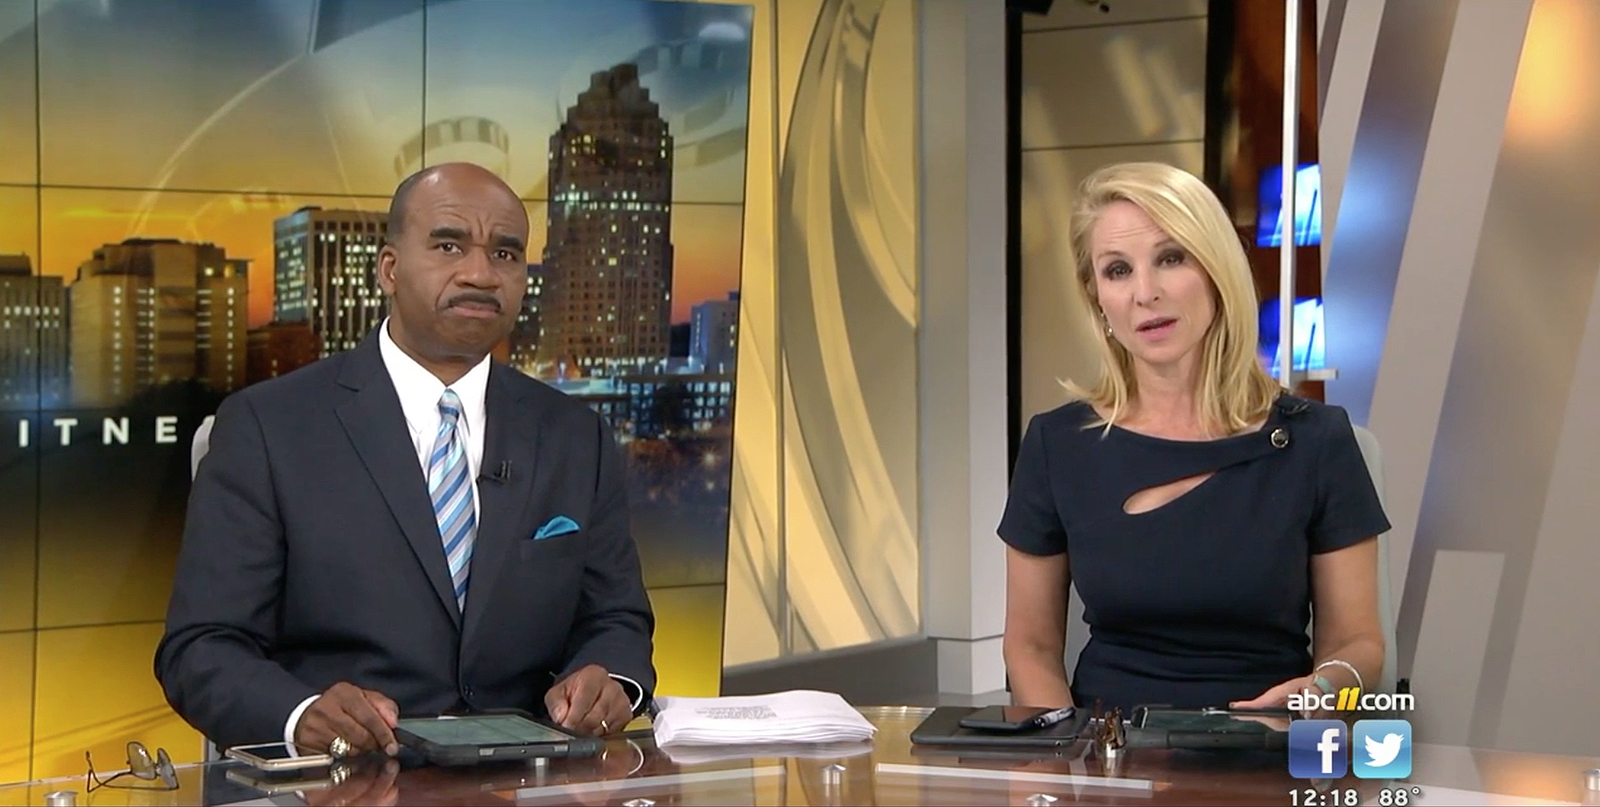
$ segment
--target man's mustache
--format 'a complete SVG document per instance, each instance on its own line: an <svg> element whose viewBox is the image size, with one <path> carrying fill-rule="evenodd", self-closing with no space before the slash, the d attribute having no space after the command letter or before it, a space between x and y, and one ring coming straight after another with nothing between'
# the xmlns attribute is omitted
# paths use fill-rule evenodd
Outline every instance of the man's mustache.
<svg viewBox="0 0 1600 807"><path fill-rule="evenodd" d="M490 294L482 292L464 292L449 299L446 307L454 307L464 304L479 304L493 307L496 312L500 311L502 307L500 300L496 297Z"/></svg>

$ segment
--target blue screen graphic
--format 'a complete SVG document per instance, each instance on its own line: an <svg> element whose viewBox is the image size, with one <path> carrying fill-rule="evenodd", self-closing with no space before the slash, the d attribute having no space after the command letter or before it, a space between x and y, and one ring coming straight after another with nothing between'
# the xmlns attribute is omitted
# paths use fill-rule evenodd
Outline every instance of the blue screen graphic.
<svg viewBox="0 0 1600 807"><path fill-rule="evenodd" d="M1320 164L1306 164L1298 167L1295 175L1294 220L1294 244L1300 246L1317 245L1321 243L1322 229L1322 214L1320 190ZM1282 193L1282 166L1273 166L1263 170L1258 197L1257 246L1270 247L1282 246L1284 236Z"/></svg>
<svg viewBox="0 0 1600 807"><path fill-rule="evenodd" d="M1293 342L1292 365L1296 371L1319 370L1325 368L1325 337L1323 323L1323 305L1320 298L1299 298L1293 306ZM1261 355L1275 378L1277 373L1277 354L1280 336L1278 300L1269 298L1262 305L1259 320L1259 347Z"/></svg>

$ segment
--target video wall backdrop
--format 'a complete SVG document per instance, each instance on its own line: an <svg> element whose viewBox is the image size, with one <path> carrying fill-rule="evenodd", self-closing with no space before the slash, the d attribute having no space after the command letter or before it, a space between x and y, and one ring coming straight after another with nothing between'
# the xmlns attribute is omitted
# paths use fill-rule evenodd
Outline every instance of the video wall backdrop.
<svg viewBox="0 0 1600 807"><path fill-rule="evenodd" d="M923 630L919 533L918 367L921 362L960 359L918 355L920 193L921 151L919 137L919 0L749 0L754 11L749 147L739 340L739 389L729 537L724 665L732 667L916 635Z"/></svg>
<svg viewBox="0 0 1600 807"><path fill-rule="evenodd" d="M82 773L86 749L103 768L119 768L127 739L167 748L179 762L199 757L202 743L165 705L150 669L181 536L195 430L228 393L357 345L385 316L372 271L389 195L400 178L428 164L466 159L495 169L523 196L532 224L528 293L517 329L498 357L590 403L611 422L627 453L633 519L659 624L657 658L663 693L714 695L719 685L727 554L754 9L750 5L630 0L43 0L0 3L0 619L0 782ZM625 336L636 350L600 352L563 326L572 314L600 312L599 336ZM631 297L591 277L627 260L645 280ZM577 215L611 220L611 227L569 227ZM626 166L608 132L628 132Z"/></svg>

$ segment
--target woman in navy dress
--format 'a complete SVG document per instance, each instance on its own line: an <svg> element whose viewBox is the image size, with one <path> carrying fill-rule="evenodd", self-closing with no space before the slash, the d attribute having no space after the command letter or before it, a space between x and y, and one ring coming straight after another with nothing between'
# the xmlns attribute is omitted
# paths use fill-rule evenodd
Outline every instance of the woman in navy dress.
<svg viewBox="0 0 1600 807"><path fill-rule="evenodd" d="M1104 373L1094 386L1073 389L1074 401L1033 418L1023 438L999 535L1007 545L1007 600L1004 655L1014 703L1035 706L1101 703L1128 711L1138 705L1282 707L1292 692L1324 692L1378 681L1385 651L1377 604L1377 535L1390 529L1344 410L1285 394L1257 359L1257 302L1247 260L1226 210L1201 180L1168 165L1135 163L1107 167L1085 180L1070 227L1085 316L1093 320ZM1069 585L1076 582L1091 635L1069 680L1064 662Z"/></svg>

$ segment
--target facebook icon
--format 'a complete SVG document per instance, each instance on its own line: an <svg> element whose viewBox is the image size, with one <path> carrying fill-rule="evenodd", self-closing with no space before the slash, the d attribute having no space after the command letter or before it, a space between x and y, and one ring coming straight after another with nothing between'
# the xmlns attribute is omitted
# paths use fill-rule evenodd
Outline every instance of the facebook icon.
<svg viewBox="0 0 1600 807"><path fill-rule="evenodd" d="M1341 720L1294 720L1289 724L1288 757L1289 771L1293 777L1308 779L1336 779L1345 776L1348 763L1347 727Z"/></svg>

